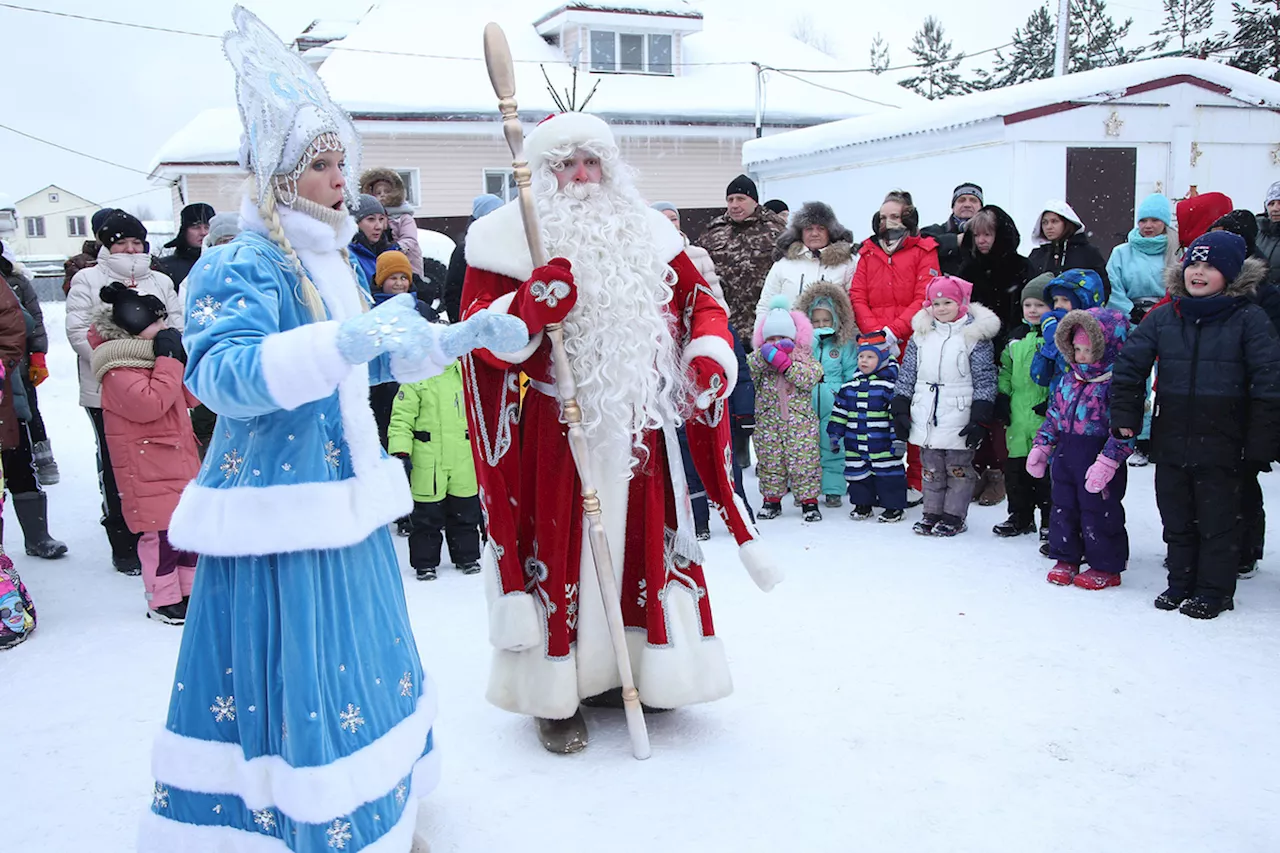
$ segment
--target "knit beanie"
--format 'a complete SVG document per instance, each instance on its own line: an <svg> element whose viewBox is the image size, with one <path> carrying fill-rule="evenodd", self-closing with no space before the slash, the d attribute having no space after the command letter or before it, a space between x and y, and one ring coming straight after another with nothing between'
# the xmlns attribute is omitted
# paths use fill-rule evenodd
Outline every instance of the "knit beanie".
<svg viewBox="0 0 1280 853"><path fill-rule="evenodd" d="M957 186L953 191L951 202L953 206L958 198L962 195L972 195L978 198L980 204L984 204L984 199L983 188L975 183L969 182Z"/></svg>
<svg viewBox="0 0 1280 853"><path fill-rule="evenodd" d="M210 221L210 230L204 241L205 248L218 245L219 241L229 237L234 237L240 232L239 213L227 213L216 214Z"/></svg>
<svg viewBox="0 0 1280 853"><path fill-rule="evenodd" d="M1163 221L1167 227L1172 225L1172 205L1169 199L1161 193L1153 193L1145 198L1140 204L1136 214L1136 222L1149 217Z"/></svg>
<svg viewBox="0 0 1280 853"><path fill-rule="evenodd" d="M783 337L795 340L797 333L797 327L789 309L790 301L784 296L779 295L772 299L763 324L761 328L761 338L766 341L772 337Z"/></svg>
<svg viewBox="0 0 1280 853"><path fill-rule="evenodd" d="M396 250L389 250L381 253L376 260L375 283L380 289L386 279L396 273L402 273L408 277L411 284L413 279L412 265L406 255Z"/></svg>
<svg viewBox="0 0 1280 853"><path fill-rule="evenodd" d="M1073 331L1072 342L1073 346L1087 345L1091 345L1091 338L1086 328L1082 325L1077 325Z"/></svg>
<svg viewBox="0 0 1280 853"><path fill-rule="evenodd" d="M122 210L112 210L102 223L100 229L95 235L103 246L108 248L126 238L134 238L145 243L147 235L146 228L139 219Z"/></svg>
<svg viewBox="0 0 1280 853"><path fill-rule="evenodd" d="M932 304L933 300L940 298L950 299L959 305L958 319L964 316L967 312L972 292L973 285L963 279L953 276L938 276L933 279L926 288L926 307Z"/></svg>
<svg viewBox="0 0 1280 853"><path fill-rule="evenodd" d="M103 302L112 306L111 313L112 322L130 335L136 336L160 319L167 317L167 307L158 297L148 294L141 294L120 282L113 282L99 290L99 296Z"/></svg>
<svg viewBox="0 0 1280 853"><path fill-rule="evenodd" d="M866 352L874 353L877 357L877 369L883 366L889 355L889 347L887 339L882 330L859 336L857 341L859 354Z"/></svg>
<svg viewBox="0 0 1280 853"><path fill-rule="evenodd" d="M1184 270L1191 264L1197 262L1205 262L1217 269L1224 277L1228 284L1234 281L1239 275L1246 258L1246 245L1244 239L1237 234L1227 231L1213 231L1202 235L1193 242L1184 255L1182 266Z"/></svg>
<svg viewBox="0 0 1280 853"><path fill-rule="evenodd" d="M781 215L790 212L787 203L779 199L770 199L762 204L767 209L777 214Z"/></svg>
<svg viewBox="0 0 1280 853"><path fill-rule="evenodd" d="M1258 231L1257 220L1252 212L1244 209L1238 209L1229 212L1218 219L1210 227L1211 231L1221 229L1241 236L1245 240L1247 256L1256 254L1256 240Z"/></svg>
<svg viewBox="0 0 1280 853"><path fill-rule="evenodd" d="M361 194L357 205L352 212L352 214L357 223L367 217L380 214L385 215L387 210L377 198L368 194Z"/></svg>
<svg viewBox="0 0 1280 853"><path fill-rule="evenodd" d="M473 199L472 218L479 219L493 212L503 206L505 203L501 198L493 194L483 194Z"/></svg>
<svg viewBox="0 0 1280 853"><path fill-rule="evenodd" d="M1276 181L1269 186L1263 207L1273 201L1280 200L1280 181Z"/></svg>
<svg viewBox="0 0 1280 853"><path fill-rule="evenodd" d="M1191 245L1194 240L1206 232L1217 219L1233 209L1234 205L1230 198L1220 192L1210 192L1181 200L1176 206L1177 223L1180 245L1185 248Z"/></svg>
<svg viewBox="0 0 1280 853"><path fill-rule="evenodd" d="M214 208L206 203L194 203L186 206L182 209L180 216L180 223L177 234L168 242L163 245L168 248L176 248L187 245L185 234L187 229L197 224L210 223L216 214Z"/></svg>
<svg viewBox="0 0 1280 853"><path fill-rule="evenodd" d="M757 186L753 180L745 174L741 174L732 180L729 184L726 190L726 198L731 195L739 194L747 196L758 202L759 198Z"/></svg>
<svg viewBox="0 0 1280 853"><path fill-rule="evenodd" d="M651 204L650 206L653 210L661 212L670 211L679 214L679 210L673 203L666 201L658 201Z"/></svg>
<svg viewBox="0 0 1280 853"><path fill-rule="evenodd" d="M113 208L104 208L94 213L91 218L91 233L96 236L105 222L108 216L117 210Z"/></svg>
<svg viewBox="0 0 1280 853"><path fill-rule="evenodd" d="M1028 299L1034 299L1050 305L1052 300L1045 292L1047 287L1055 278L1054 273L1042 273L1029 281L1022 290L1020 299L1024 302Z"/></svg>

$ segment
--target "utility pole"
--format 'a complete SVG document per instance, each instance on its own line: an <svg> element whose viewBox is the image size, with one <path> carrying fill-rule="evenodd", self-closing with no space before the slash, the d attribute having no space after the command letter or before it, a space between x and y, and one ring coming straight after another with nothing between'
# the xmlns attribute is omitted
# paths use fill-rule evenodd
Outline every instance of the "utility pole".
<svg viewBox="0 0 1280 853"><path fill-rule="evenodd" d="M1070 0L1059 0L1058 6L1057 35L1055 57L1055 67L1054 76L1062 76L1066 74L1069 66L1069 20Z"/></svg>

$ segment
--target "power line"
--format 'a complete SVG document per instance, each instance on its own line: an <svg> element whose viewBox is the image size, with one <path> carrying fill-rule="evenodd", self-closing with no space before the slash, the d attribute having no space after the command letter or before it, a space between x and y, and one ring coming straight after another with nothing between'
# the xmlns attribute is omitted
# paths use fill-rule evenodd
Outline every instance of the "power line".
<svg viewBox="0 0 1280 853"><path fill-rule="evenodd" d="M150 178L152 173L112 161L47 140L6 125L0 123L0 128L15 134L69 153L73 154L124 170L136 173Z"/></svg>
<svg viewBox="0 0 1280 853"><path fill-rule="evenodd" d="M900 109L901 105L885 103L841 89L817 83L784 70L761 64L760 69L767 72L771 71L814 87L835 93L840 94L888 108Z"/></svg>

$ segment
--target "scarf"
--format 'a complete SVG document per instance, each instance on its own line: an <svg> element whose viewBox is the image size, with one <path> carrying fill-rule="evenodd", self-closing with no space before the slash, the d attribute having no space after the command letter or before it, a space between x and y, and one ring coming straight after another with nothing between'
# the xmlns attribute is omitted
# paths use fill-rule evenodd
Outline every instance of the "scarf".
<svg viewBox="0 0 1280 853"><path fill-rule="evenodd" d="M325 207L300 196L288 207L298 212L302 213L316 220L331 226L337 233L340 226L344 225L349 220L349 213L345 208L337 209Z"/></svg>
<svg viewBox="0 0 1280 853"><path fill-rule="evenodd" d="M132 337L105 341L92 351L91 364L96 379L100 382L109 370L124 367L153 369L156 360L153 341Z"/></svg>
<svg viewBox="0 0 1280 853"><path fill-rule="evenodd" d="M905 228L899 228L895 229L886 229L876 236L879 243L886 254L891 255L897 251L901 246L907 233Z"/></svg>
<svg viewBox="0 0 1280 853"><path fill-rule="evenodd" d="M1233 312L1237 306L1249 300L1245 296L1233 296L1221 293L1217 295L1205 297L1176 296L1172 298L1177 314L1198 324L1204 322L1212 322Z"/></svg>
<svg viewBox="0 0 1280 853"><path fill-rule="evenodd" d="M1127 242L1141 253L1151 255L1163 255L1166 251L1168 239L1167 234L1161 234L1150 237L1143 237L1136 226L1129 234Z"/></svg>
<svg viewBox="0 0 1280 853"><path fill-rule="evenodd" d="M151 256L146 253L130 254L126 253L109 254L100 260L114 278L127 284L132 288L137 280L151 277Z"/></svg>

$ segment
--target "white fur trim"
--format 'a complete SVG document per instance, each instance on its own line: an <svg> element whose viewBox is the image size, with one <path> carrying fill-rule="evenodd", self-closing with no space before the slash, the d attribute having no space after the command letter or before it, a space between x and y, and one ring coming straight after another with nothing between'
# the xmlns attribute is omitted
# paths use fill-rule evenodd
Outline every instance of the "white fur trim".
<svg viewBox="0 0 1280 853"><path fill-rule="evenodd" d="M524 141L524 152L531 167L535 172L548 151L570 145L578 146L592 145L598 149L605 147L617 148L614 135L608 124L597 116L577 111L571 111L558 114L542 122L529 132Z"/></svg>
<svg viewBox="0 0 1280 853"><path fill-rule="evenodd" d="M543 620L539 609L532 595L526 592L517 592L504 595L491 602L489 608L489 640L494 649L509 651L521 651L541 646L543 641Z"/></svg>
<svg viewBox="0 0 1280 853"><path fill-rule="evenodd" d="M470 266L524 282L530 279L534 268L524 231L520 205L508 204L471 224L465 246L466 263ZM663 263L669 263L682 253L684 248L683 237L661 212L646 208L646 216L655 250Z"/></svg>
<svg viewBox="0 0 1280 853"><path fill-rule="evenodd" d="M351 366L343 358L336 345L339 324L333 320L310 324L267 336L261 343L261 365L267 388L275 402L284 410L292 410L306 403L326 398L332 394L338 385L351 371Z"/></svg>
<svg viewBox="0 0 1280 853"><path fill-rule="evenodd" d="M348 216L340 228L336 230L328 225L305 214L284 206L278 206L277 210L282 224L295 250L309 250L315 252L336 252L344 248L351 242L358 228L354 218ZM269 239L269 233L253 198L247 195L242 198L240 213L240 229L253 231Z"/></svg>
<svg viewBox="0 0 1280 853"><path fill-rule="evenodd" d="M1065 200L1055 199L1047 202L1036 215L1036 219L1030 231L1033 246L1043 245L1048 242L1044 236L1041 227L1041 222L1044 211L1056 214L1065 220L1075 224L1079 232L1085 230L1085 226L1080 217Z"/></svg>
<svg viewBox="0 0 1280 853"><path fill-rule="evenodd" d="M775 563L760 539L754 539L742 544L739 548L739 557L752 579L762 591L769 592L780 582L785 579L785 571Z"/></svg>
<svg viewBox="0 0 1280 853"><path fill-rule="evenodd" d="M206 826L184 823L167 818L148 810L141 821L137 848L138 853L289 853L290 849L283 840L251 831L222 826ZM439 749L434 749L428 755L421 757L414 767L411 780L409 798L400 818L393 827L374 843L361 849L358 853L400 853L415 842L414 832L418 816L418 802L429 794L438 784L440 773ZM336 819L343 815L331 815Z"/></svg>
<svg viewBox="0 0 1280 853"><path fill-rule="evenodd" d="M175 734L166 729L155 739L151 770L157 782L197 793L230 794L239 797L249 809L276 808L294 820L316 824L352 812L362 805L391 791L413 766L405 758L417 762L436 717L437 699L434 683L428 678L414 712L366 747L323 766L292 767L279 755L266 755L246 760L240 744L205 740Z"/></svg>
<svg viewBox="0 0 1280 853"><path fill-rule="evenodd" d="M440 375L448 364L440 365L430 358L421 362L413 363L393 354L390 359L390 367L393 377L402 384L411 384Z"/></svg>
<svg viewBox="0 0 1280 853"><path fill-rule="evenodd" d="M738 376L738 361L731 346L723 339L714 335L701 335L692 339L683 349L681 356L682 365L687 368L694 357L707 357L716 362L726 373L726 384L720 397L725 399L735 389Z"/></svg>
<svg viewBox="0 0 1280 853"><path fill-rule="evenodd" d="M529 336L529 342L519 350L509 353L492 353L496 358L511 364L518 364L524 362L535 352L541 344L544 336L544 331L540 329L536 333ZM515 291L502 295L493 300L488 307L489 311L496 314L509 314L515 295Z"/></svg>

